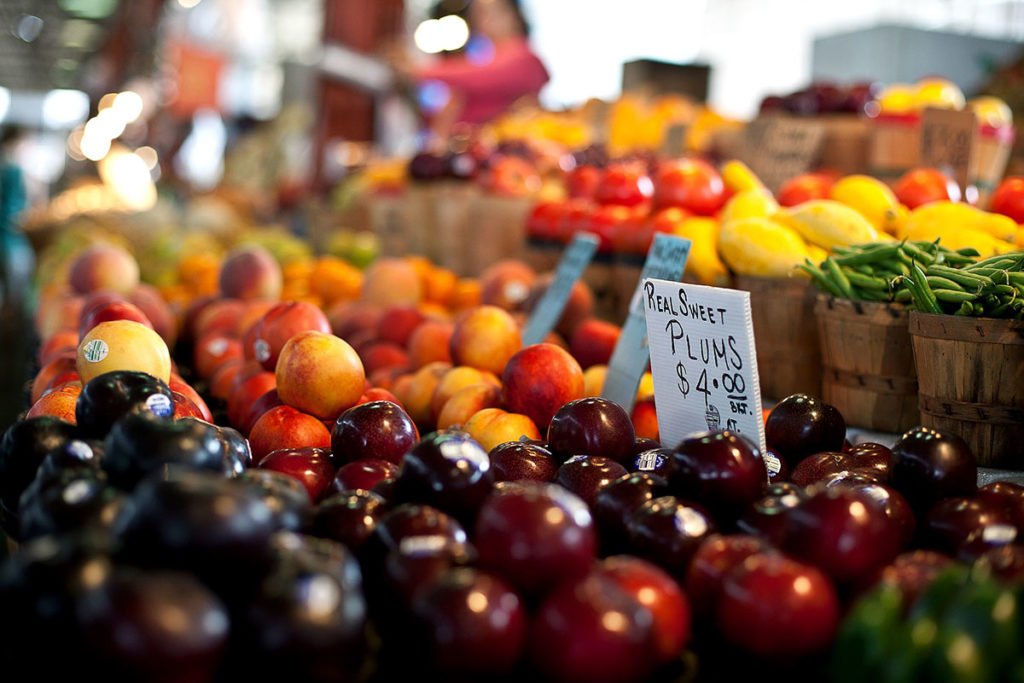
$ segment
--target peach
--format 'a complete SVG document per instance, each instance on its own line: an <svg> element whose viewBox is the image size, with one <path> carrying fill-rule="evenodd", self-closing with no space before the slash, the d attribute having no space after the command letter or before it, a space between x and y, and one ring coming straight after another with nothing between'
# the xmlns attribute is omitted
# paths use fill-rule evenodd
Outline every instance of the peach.
<svg viewBox="0 0 1024 683"><path fill-rule="evenodd" d="M305 331L290 339L282 348L276 370L278 389L281 399L287 404L322 419L332 418L356 403L365 390L365 371L357 353L347 342L331 334L315 331Z"/></svg>
<svg viewBox="0 0 1024 683"><path fill-rule="evenodd" d="M217 297L210 295L189 298L182 315L181 330L181 334L188 339L193 340L200 336L197 331L198 320L208 306L216 302L222 300Z"/></svg>
<svg viewBox="0 0 1024 683"><path fill-rule="evenodd" d="M422 298L422 284L417 268L406 260L392 258L383 258L377 260L365 271L361 296L363 302L383 307L393 306L416 305Z"/></svg>
<svg viewBox="0 0 1024 683"><path fill-rule="evenodd" d="M390 342L402 347L406 347L412 334L426 319L423 313L415 307L392 307L385 309L378 322L376 329L377 336L380 340Z"/></svg>
<svg viewBox="0 0 1024 683"><path fill-rule="evenodd" d="M77 351L79 336L78 332L72 329L66 329L57 331L43 342L39 350L37 356L38 363L42 366L48 363L59 355L69 350L73 353Z"/></svg>
<svg viewBox="0 0 1024 683"><path fill-rule="evenodd" d="M405 367L392 367L378 370L368 375L367 380L372 387L377 387L391 391L396 380L400 377L409 374L410 369Z"/></svg>
<svg viewBox="0 0 1024 683"><path fill-rule="evenodd" d="M181 394L192 402L200 413L199 417L205 421L213 423L214 421L211 411L206 403L196 390L182 379L179 375L172 373L171 377L168 383L168 387L173 391Z"/></svg>
<svg viewBox="0 0 1024 683"><path fill-rule="evenodd" d="M589 366L584 372L584 397L600 397L602 393L607 373L607 366L602 364Z"/></svg>
<svg viewBox="0 0 1024 683"><path fill-rule="evenodd" d="M541 438L537 425L526 415L508 412L497 408L487 408L476 413L463 425L462 429L478 442L488 451L504 443L518 440L523 437L532 440L537 440Z"/></svg>
<svg viewBox="0 0 1024 683"><path fill-rule="evenodd" d="M448 305L454 311L460 311L472 309L482 304L482 289L479 281L472 278L464 278L457 281L454 286Z"/></svg>
<svg viewBox="0 0 1024 683"><path fill-rule="evenodd" d="M267 371L261 371L242 379L243 367L235 379L235 384L228 395L227 404L227 417L232 426L239 427L243 424L248 408L265 393L275 388L276 384L275 374Z"/></svg>
<svg viewBox="0 0 1024 683"><path fill-rule="evenodd" d="M456 393L464 388L479 384L488 384L500 388L500 382L495 375L487 371L483 371L467 366L458 366L450 369L443 375L434 391L431 401L431 411L435 421L447 401Z"/></svg>
<svg viewBox="0 0 1024 683"><path fill-rule="evenodd" d="M268 299L275 300L280 297L283 284L283 276L280 266L271 254L265 248L255 245L234 248L224 260L219 273L219 285L222 296L240 299Z"/></svg>
<svg viewBox="0 0 1024 683"><path fill-rule="evenodd" d="M583 280L578 280L573 286L565 306L557 324L555 330L566 338L570 338L576 327L585 320L593 316L595 305L594 295L589 286ZM547 273L538 277L528 300L524 306L525 310L531 311L546 291L553 278L553 273Z"/></svg>
<svg viewBox="0 0 1024 683"><path fill-rule="evenodd" d="M234 330L232 335L240 338L244 336L268 311L276 305L275 301L263 300L248 300L243 302L243 309L238 319Z"/></svg>
<svg viewBox="0 0 1024 683"><path fill-rule="evenodd" d="M283 405L271 409L262 415L254 424L248 438L254 462L258 464L267 454L280 449L309 447L331 448L331 433L321 421L290 406Z"/></svg>
<svg viewBox="0 0 1024 683"><path fill-rule="evenodd" d="M554 345L542 343L526 347L510 359L502 375L503 399L508 410L528 415L540 429L546 430L553 414L565 403L583 397L584 391L583 372L576 360L566 351Z"/></svg>
<svg viewBox="0 0 1024 683"><path fill-rule="evenodd" d="M530 294L534 283L538 277L535 272L529 265L517 260L508 259L496 262L483 271L480 277L481 295L481 302L486 305L494 305L509 311L516 311L522 309Z"/></svg>
<svg viewBox="0 0 1024 683"><path fill-rule="evenodd" d="M116 320L99 323L80 340L77 357L77 370L84 384L100 374L116 370L131 370L145 372L165 382L169 381L171 370L170 353L164 340L153 330L137 322L126 320Z"/></svg>
<svg viewBox="0 0 1024 683"><path fill-rule="evenodd" d="M410 365L409 356L403 347L387 342L374 342L359 351L360 358L363 362L365 370L371 376L378 371L391 368L400 368L407 369Z"/></svg>
<svg viewBox="0 0 1024 683"><path fill-rule="evenodd" d="M346 302L333 306L328 312L328 318L333 334L346 340L356 332L365 331L372 331L375 336L378 323L383 311L377 306L361 303L353 303Z"/></svg>
<svg viewBox="0 0 1024 683"><path fill-rule="evenodd" d="M424 290L423 294L425 302L447 305L450 301L454 292L458 278L454 272L447 269L435 267L430 270L423 279Z"/></svg>
<svg viewBox="0 0 1024 683"><path fill-rule="evenodd" d="M128 320L136 322L154 330L152 323L142 310L130 302L122 300L91 306L84 306L79 327L79 334L82 338L99 323L118 320Z"/></svg>
<svg viewBox="0 0 1024 683"><path fill-rule="evenodd" d="M431 320L427 320L418 326L409 339L407 347L411 366L415 368L420 368L432 362L451 362L450 342L454 327L453 323Z"/></svg>
<svg viewBox="0 0 1024 683"><path fill-rule="evenodd" d="M366 391L360 398L356 405L377 401L389 401L401 407L401 403L393 393L385 389L374 387Z"/></svg>
<svg viewBox="0 0 1024 683"><path fill-rule="evenodd" d="M216 301L209 302L195 316L195 320L192 328L193 338L198 339L216 332L234 336L240 321L246 310L244 302L236 299L221 299Z"/></svg>
<svg viewBox="0 0 1024 683"><path fill-rule="evenodd" d="M193 368L198 376L203 379L210 379L218 368L226 362L233 359L243 359L242 343L238 340L216 331L199 339L195 344L193 351Z"/></svg>
<svg viewBox="0 0 1024 683"><path fill-rule="evenodd" d="M68 329L77 330L79 320L84 303L84 297L78 296L59 296L53 299L41 301L35 317L35 327L40 338L47 339L58 331Z"/></svg>
<svg viewBox="0 0 1024 683"><path fill-rule="evenodd" d="M648 438L656 441L660 441L660 437L655 404L653 397L638 401L634 406L631 417L636 437L641 438Z"/></svg>
<svg viewBox="0 0 1024 683"><path fill-rule="evenodd" d="M157 289L150 285L141 282L128 296L128 300L139 308L151 322L155 330L165 341L169 347L173 348L178 336L178 320L174 313Z"/></svg>
<svg viewBox="0 0 1024 683"><path fill-rule="evenodd" d="M241 359L233 359L227 361L218 368L210 378L209 385L209 392L211 396L225 402L229 397L235 381L245 362Z"/></svg>
<svg viewBox="0 0 1024 683"><path fill-rule="evenodd" d="M652 374L649 370L642 375L638 388L636 396L637 401L648 399L648 398L653 399L654 395L654 387Z"/></svg>
<svg viewBox="0 0 1024 683"><path fill-rule="evenodd" d="M266 313L246 335L247 339L243 351L247 359L254 359L260 362L266 370L273 371L276 366L281 350L288 340L303 332L315 331L327 334L331 331L330 325L324 313L317 307L305 302L288 301L277 304ZM250 344L248 338L252 339Z"/></svg>
<svg viewBox="0 0 1024 683"><path fill-rule="evenodd" d="M67 382L49 391L36 400L26 414L26 418L45 416L57 417L73 424L77 424L76 415L76 406L78 397L83 387L80 382Z"/></svg>
<svg viewBox="0 0 1024 683"><path fill-rule="evenodd" d="M500 374L508 361L522 346L520 329L509 313L495 306L481 306L465 313L455 324L450 343L450 352L454 363L458 365L467 365Z"/></svg>
<svg viewBox="0 0 1024 683"><path fill-rule="evenodd" d="M71 264L69 272L69 282L74 291L81 294L87 294L94 291L105 290L127 294L139 284L139 266L134 257L123 248L110 244L96 244L86 248L79 253Z"/></svg>
<svg viewBox="0 0 1024 683"><path fill-rule="evenodd" d="M490 384L477 384L460 389L447 400L437 416L437 429L447 429L455 427L460 427L467 422L472 415L484 409L501 407L501 391L500 387Z"/></svg>
<svg viewBox="0 0 1024 683"><path fill-rule="evenodd" d="M50 388L56 385L55 380L71 372L77 373L77 348L71 353L62 353L43 366L33 379L30 395L30 399L34 404Z"/></svg>
<svg viewBox="0 0 1024 683"><path fill-rule="evenodd" d="M173 417L175 420L190 417L212 423L212 421L203 415L202 411L191 398L180 392L172 390L172 400L174 407Z"/></svg>
<svg viewBox="0 0 1024 683"><path fill-rule="evenodd" d="M591 318L580 323L572 334L569 345L570 351L584 369L599 364L607 365L618 341L621 330L619 326L605 321Z"/></svg>
<svg viewBox="0 0 1024 683"><path fill-rule="evenodd" d="M244 435L248 435L251 431L254 424L263 414L276 407L284 405L280 398L276 389L271 389L265 393L245 409L245 414L241 422L238 426L238 430Z"/></svg>
<svg viewBox="0 0 1024 683"><path fill-rule="evenodd" d="M396 381L392 389L408 413L421 429L422 434L426 432L433 423L432 400L434 392L441 379L451 368L450 363L436 362L425 366L412 375L408 382L404 382L401 378Z"/></svg>

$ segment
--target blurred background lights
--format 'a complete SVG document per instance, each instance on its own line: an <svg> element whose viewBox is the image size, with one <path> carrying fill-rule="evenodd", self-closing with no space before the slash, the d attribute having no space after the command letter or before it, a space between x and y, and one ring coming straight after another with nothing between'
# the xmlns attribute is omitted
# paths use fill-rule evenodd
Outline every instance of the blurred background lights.
<svg viewBox="0 0 1024 683"><path fill-rule="evenodd" d="M143 101L140 95L132 91L125 91L116 95L113 101L112 110L118 114L126 123L132 123L138 119L142 113L143 109Z"/></svg>
<svg viewBox="0 0 1024 683"><path fill-rule="evenodd" d="M201 0L177 0L178 4L182 7L188 9L192 8L199 4Z"/></svg>
<svg viewBox="0 0 1024 683"><path fill-rule="evenodd" d="M157 192L149 171L144 160L134 153L118 145L107 154L98 165L99 174L104 183L127 208L135 210L145 210L156 204Z"/></svg>
<svg viewBox="0 0 1024 683"><path fill-rule="evenodd" d="M435 54L441 52L443 48L440 33L438 30L438 20L425 20L416 27L414 34L414 42L417 48L422 51L429 54Z"/></svg>
<svg viewBox="0 0 1024 683"><path fill-rule="evenodd" d="M144 163L149 170L153 170L157 166L158 160L158 154L154 148L148 146L144 146L137 149L135 153Z"/></svg>
<svg viewBox="0 0 1024 683"><path fill-rule="evenodd" d="M10 102L11 98L10 91L4 87L0 87L0 122L2 122L6 116L10 107Z"/></svg>
<svg viewBox="0 0 1024 683"><path fill-rule="evenodd" d="M42 116L44 126L53 129L66 129L76 125L85 120L89 112L89 99L85 92L75 90L58 89L49 91L43 99Z"/></svg>
<svg viewBox="0 0 1024 683"><path fill-rule="evenodd" d="M80 150L83 157L91 161L98 161L104 158L110 150L111 142L109 138L94 133L90 134L89 128L87 125L81 139Z"/></svg>
<svg viewBox="0 0 1024 683"><path fill-rule="evenodd" d="M445 51L452 51L460 49L465 45L469 37L469 28L466 22L460 17L456 15L448 15L439 19L422 21L416 28L413 38L418 49L429 54L435 54Z"/></svg>
<svg viewBox="0 0 1024 683"><path fill-rule="evenodd" d="M38 38L43 29L44 23L40 17L26 14L21 16L18 20L16 25L15 32L18 38L27 43L32 43Z"/></svg>

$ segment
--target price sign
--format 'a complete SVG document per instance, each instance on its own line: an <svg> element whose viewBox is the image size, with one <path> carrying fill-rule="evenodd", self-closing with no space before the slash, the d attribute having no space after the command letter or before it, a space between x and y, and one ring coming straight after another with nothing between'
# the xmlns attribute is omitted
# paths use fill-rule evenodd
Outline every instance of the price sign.
<svg viewBox="0 0 1024 683"><path fill-rule="evenodd" d="M523 333L523 346L542 343L558 321L571 293L572 288L582 275L597 249L600 239L591 233L578 233L566 249L558 266L551 284L536 306Z"/></svg>
<svg viewBox="0 0 1024 683"><path fill-rule="evenodd" d="M652 279L643 282L642 299L645 311L659 428L662 442L671 447L693 432L727 429L742 435L765 451L765 439L749 292Z"/></svg>
<svg viewBox="0 0 1024 683"><path fill-rule="evenodd" d="M824 140L825 128L821 123L791 117L768 116L752 121L745 129L742 156L754 172L771 191L776 192L784 182L811 169L818 158Z"/></svg>
<svg viewBox="0 0 1024 683"><path fill-rule="evenodd" d="M644 281L649 278L665 280L678 280L682 277L691 245L688 239L657 232L650 248L631 302L628 315L610 360L602 393L603 397L619 404L629 413L632 409L640 380L649 364L648 342L642 294Z"/></svg>
<svg viewBox="0 0 1024 683"><path fill-rule="evenodd" d="M936 168L950 174L962 187L966 187L972 177L971 161L977 127L976 117L969 108L961 111L932 108L926 108L921 115L921 157L920 166Z"/></svg>

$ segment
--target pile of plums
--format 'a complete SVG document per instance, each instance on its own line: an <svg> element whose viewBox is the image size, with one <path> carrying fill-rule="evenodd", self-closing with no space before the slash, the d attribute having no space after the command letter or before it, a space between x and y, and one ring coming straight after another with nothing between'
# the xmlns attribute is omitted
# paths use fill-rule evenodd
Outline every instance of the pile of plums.
<svg viewBox="0 0 1024 683"><path fill-rule="evenodd" d="M960 439L921 428L904 434L892 449L876 444L848 445L844 421L835 408L802 394L781 401L767 420L768 455L730 431L696 434L671 448L635 436L629 417L618 405L596 397L572 401L556 412L544 440L500 444L489 453L462 431L440 431L422 436L397 404L378 400L351 408L335 420L330 447L275 451L251 464L247 442L234 431L190 418L175 420L162 409L167 385L141 373L115 371L87 382L76 409L77 427L48 417L14 423L0 440L0 509L4 528L20 546L0 567L0 666L46 679L94 672L114 681L202 681L281 677L296 681L394 680L430 674L456 680L544 680L588 683L667 680L695 672L734 671L739 661L808 668L826 657L842 614L858 595L879 581L892 581L909 593L922 590L946 563L981 561L1011 581L1023 575L1024 488L1003 483L977 489L974 457Z"/></svg>

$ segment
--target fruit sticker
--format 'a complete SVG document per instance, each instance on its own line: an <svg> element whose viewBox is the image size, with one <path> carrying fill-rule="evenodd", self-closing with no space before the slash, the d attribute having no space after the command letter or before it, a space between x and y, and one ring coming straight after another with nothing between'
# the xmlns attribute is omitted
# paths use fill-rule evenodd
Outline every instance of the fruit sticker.
<svg viewBox="0 0 1024 683"><path fill-rule="evenodd" d="M162 394L153 394L145 402L146 407L155 415L159 417L170 417L174 412L173 402L166 396Z"/></svg>
<svg viewBox="0 0 1024 683"><path fill-rule="evenodd" d="M91 363L98 363L105 359L109 353L109 346L103 339L93 339L87 343L83 349L83 355L84 359Z"/></svg>
<svg viewBox="0 0 1024 683"><path fill-rule="evenodd" d="M208 348L209 352L214 356L218 358L224 354L228 347L228 341L223 338L219 338L210 343Z"/></svg>
<svg viewBox="0 0 1024 683"><path fill-rule="evenodd" d="M257 339L254 343L254 351L256 360L262 363L269 359L271 355L270 345L265 339Z"/></svg>
<svg viewBox="0 0 1024 683"><path fill-rule="evenodd" d="M693 432L725 430L742 435L765 451L765 434L750 308L749 292L646 278L643 282L643 298L659 428L663 443L678 443Z"/></svg>

